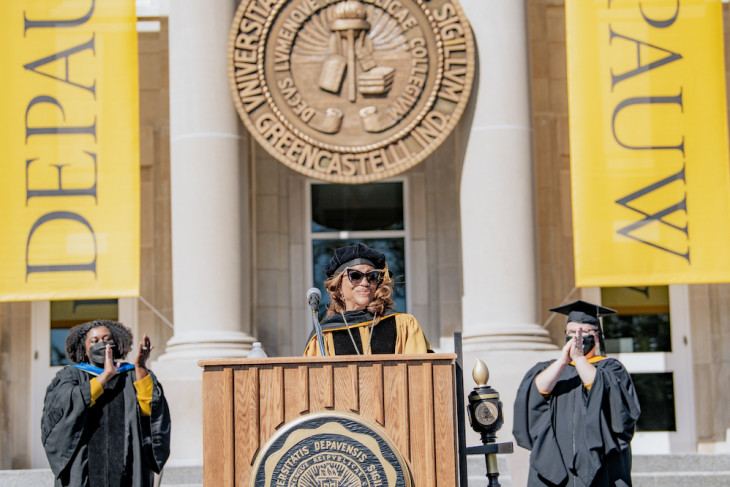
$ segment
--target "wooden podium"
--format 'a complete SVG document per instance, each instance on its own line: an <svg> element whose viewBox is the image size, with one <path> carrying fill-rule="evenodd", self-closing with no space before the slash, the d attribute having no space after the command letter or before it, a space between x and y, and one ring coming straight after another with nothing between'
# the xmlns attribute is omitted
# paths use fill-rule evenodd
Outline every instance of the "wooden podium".
<svg viewBox="0 0 730 487"><path fill-rule="evenodd" d="M249 486L257 455L269 439L288 423L310 413L321 412L336 412L356 416L382 428L408 464L415 487L454 486L458 483L455 365L457 356L453 354L425 354L421 355L394 355L202 360L198 364L203 367L203 399L204 485L208 487Z"/></svg>

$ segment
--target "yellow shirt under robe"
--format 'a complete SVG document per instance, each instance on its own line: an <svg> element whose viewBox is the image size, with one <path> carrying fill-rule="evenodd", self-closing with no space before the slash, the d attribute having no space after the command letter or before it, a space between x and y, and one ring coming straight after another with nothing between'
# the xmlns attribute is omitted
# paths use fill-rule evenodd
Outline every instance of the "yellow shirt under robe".
<svg viewBox="0 0 730 487"><path fill-rule="evenodd" d="M142 416L151 416L151 405L153 386L153 382L149 374L144 378L133 383L137 392L137 398L140 408L140 412ZM93 406L104 391L102 386L96 377L95 377L90 380L91 393L91 401L90 406Z"/></svg>

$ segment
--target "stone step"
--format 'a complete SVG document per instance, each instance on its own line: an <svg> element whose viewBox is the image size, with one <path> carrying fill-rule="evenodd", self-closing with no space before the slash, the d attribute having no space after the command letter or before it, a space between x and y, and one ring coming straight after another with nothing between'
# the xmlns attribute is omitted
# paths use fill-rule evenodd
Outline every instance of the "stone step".
<svg viewBox="0 0 730 487"><path fill-rule="evenodd" d="M730 486L730 454L710 454L695 453L691 454L657 455L633 455L632 478L634 487L664 487L670 485L674 487L703 487ZM0 487L53 487L53 476L49 469L36 469L34 470L8 470L0 471ZM167 465L163 472L160 487L203 487L203 470L201 465ZM484 485L486 480L486 469L483 456L470 456L468 459L469 485ZM500 455L498 459L500 473L500 483L505 487L512 487L512 480L504 456Z"/></svg>
<svg viewBox="0 0 730 487"><path fill-rule="evenodd" d="M692 471L676 472L657 472L635 473L632 472L632 483L633 487L664 487L668 486L677 487L726 487L730 485L730 472L696 472Z"/></svg>
<svg viewBox="0 0 730 487"><path fill-rule="evenodd" d="M0 470L0 486L5 487L52 487L54 483L54 477L50 469L30 469L26 470Z"/></svg>
<svg viewBox="0 0 730 487"><path fill-rule="evenodd" d="M632 474L640 473L653 472L663 473L670 472L730 472L730 454L691 453L685 454L649 455L633 455L632 462Z"/></svg>
<svg viewBox="0 0 730 487"><path fill-rule="evenodd" d="M634 487L657 487L670 485L674 487L701 487L730 486L730 454L688 453L686 454L647 455L634 455L632 459L632 478Z"/></svg>
<svg viewBox="0 0 730 487"><path fill-rule="evenodd" d="M172 465L168 464L163 471L160 486L164 487L168 486L173 487L202 487L203 481L203 469L201 465L192 466L190 465Z"/></svg>
<svg viewBox="0 0 730 487"><path fill-rule="evenodd" d="M25 469L23 470L0 470L0 487L52 487L54 483L54 477L50 469ZM161 483L155 483L161 487L203 487L203 475L202 466L166 466L161 479Z"/></svg>

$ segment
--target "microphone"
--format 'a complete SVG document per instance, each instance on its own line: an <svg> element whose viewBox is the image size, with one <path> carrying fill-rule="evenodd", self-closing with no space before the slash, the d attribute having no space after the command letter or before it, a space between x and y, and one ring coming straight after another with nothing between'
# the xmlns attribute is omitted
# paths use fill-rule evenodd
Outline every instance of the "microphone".
<svg viewBox="0 0 730 487"><path fill-rule="evenodd" d="M310 308L311 309L313 325L317 336L319 346L322 356L326 355L324 346L322 329L318 319L318 309L321 296L321 292L318 288L314 287L307 290L307 301Z"/></svg>
<svg viewBox="0 0 730 487"><path fill-rule="evenodd" d="M321 292L318 288L314 287L308 290L307 295L307 300L309 305L313 312L318 312L319 302L321 298Z"/></svg>

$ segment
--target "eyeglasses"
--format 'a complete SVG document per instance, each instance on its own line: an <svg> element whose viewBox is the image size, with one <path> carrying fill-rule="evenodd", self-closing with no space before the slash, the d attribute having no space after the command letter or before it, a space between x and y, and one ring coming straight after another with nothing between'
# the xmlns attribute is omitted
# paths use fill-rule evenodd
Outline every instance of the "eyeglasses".
<svg viewBox="0 0 730 487"><path fill-rule="evenodd" d="M369 285L376 284L380 283L382 279L382 270L374 270L364 273L356 269L347 268L347 274L348 278L353 286L358 286L365 277Z"/></svg>
<svg viewBox="0 0 730 487"><path fill-rule="evenodd" d="M600 330L597 329L592 329L588 330L584 329L582 330L582 334L583 336L592 335ZM565 333L566 337L572 338L576 336L577 336L577 331L574 331L570 332L566 331Z"/></svg>

